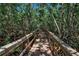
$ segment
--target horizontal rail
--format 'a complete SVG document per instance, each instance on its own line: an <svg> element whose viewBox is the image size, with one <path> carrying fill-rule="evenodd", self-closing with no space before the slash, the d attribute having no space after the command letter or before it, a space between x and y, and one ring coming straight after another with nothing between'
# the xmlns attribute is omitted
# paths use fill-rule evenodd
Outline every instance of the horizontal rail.
<svg viewBox="0 0 79 59"><path fill-rule="evenodd" d="M21 56L25 53L26 49L30 48L29 47L29 45L30 47L35 39L35 37L34 37L24 50L23 50L19 56Z"/></svg>
<svg viewBox="0 0 79 59"><path fill-rule="evenodd" d="M30 38L33 34L35 34L36 31L40 29L39 28L37 29L31 33L25 36L20 39L18 39L18 40L13 42L1 47L0 50L0 55L6 55L10 53L12 50L13 52L13 49L17 48L19 46L25 41Z"/></svg>
<svg viewBox="0 0 79 59"><path fill-rule="evenodd" d="M18 40L8 44L0 48L0 55L6 54L13 50L15 48L21 45L26 39L30 38L33 34L34 33L31 33L27 35Z"/></svg>
<svg viewBox="0 0 79 59"><path fill-rule="evenodd" d="M72 56L79 56L79 52L78 52L72 48L60 39L55 35L54 34L54 33L47 31L50 33L48 34L52 36L52 39L53 37L55 41L62 47L63 47L63 48L66 52Z"/></svg>

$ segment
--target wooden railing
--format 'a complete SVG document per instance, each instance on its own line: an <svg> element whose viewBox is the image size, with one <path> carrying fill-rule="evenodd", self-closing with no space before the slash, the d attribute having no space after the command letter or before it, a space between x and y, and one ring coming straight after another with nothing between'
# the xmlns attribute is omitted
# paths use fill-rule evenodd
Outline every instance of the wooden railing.
<svg viewBox="0 0 79 59"><path fill-rule="evenodd" d="M2 55L4 55L2 56L7 55L11 52L16 48L22 44L24 42L34 35L35 33L38 29L36 29L36 30L29 34L25 36L20 39L18 39L18 40L13 42L1 47L0 50L0 56Z"/></svg>
<svg viewBox="0 0 79 59"><path fill-rule="evenodd" d="M48 34L53 41L58 43L58 45L62 47L62 50L66 52L66 54L73 56L79 56L79 52L78 52L72 48L67 44L60 39L55 35L53 35L55 34L49 31L46 31L50 34Z"/></svg>

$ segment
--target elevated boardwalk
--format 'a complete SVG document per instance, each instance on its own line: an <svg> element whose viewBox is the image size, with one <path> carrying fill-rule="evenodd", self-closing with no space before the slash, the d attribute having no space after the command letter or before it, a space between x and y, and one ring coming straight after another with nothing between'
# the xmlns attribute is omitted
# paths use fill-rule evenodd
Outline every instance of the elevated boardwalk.
<svg viewBox="0 0 79 59"><path fill-rule="evenodd" d="M8 44L0 48L0 55L3 56L7 56L12 55L13 57L12 53L13 54L14 51L15 53L15 49L18 48L22 48L22 49L18 54L18 56L79 56L79 52L78 52L65 43L60 39L53 33L47 30L43 29L38 29L29 34L25 36L20 39L18 39L18 40Z"/></svg>

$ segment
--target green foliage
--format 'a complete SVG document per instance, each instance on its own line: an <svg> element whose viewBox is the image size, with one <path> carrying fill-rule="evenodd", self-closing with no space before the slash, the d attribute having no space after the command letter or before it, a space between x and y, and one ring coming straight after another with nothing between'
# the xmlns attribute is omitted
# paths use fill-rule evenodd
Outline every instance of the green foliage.
<svg viewBox="0 0 79 59"><path fill-rule="evenodd" d="M71 44L71 41L73 41L72 45L73 44L75 44L70 46L75 47L77 47L79 44L78 44L79 42L74 41L79 39L77 38L76 38L79 34L79 10L78 12L79 8L79 4L62 4L56 3L58 4L37 4L37 7L39 8L35 8L34 9L33 4L0 4L0 32L4 32L5 35L1 34L7 38L4 38L6 44L7 44L13 41L11 38L11 36L24 35L38 28L38 27L42 27L41 26L46 28L53 32L65 41L66 43ZM77 39L74 39L75 38Z"/></svg>
<svg viewBox="0 0 79 59"><path fill-rule="evenodd" d="M12 42L12 41L8 35L5 39L5 40L4 44L8 44Z"/></svg>

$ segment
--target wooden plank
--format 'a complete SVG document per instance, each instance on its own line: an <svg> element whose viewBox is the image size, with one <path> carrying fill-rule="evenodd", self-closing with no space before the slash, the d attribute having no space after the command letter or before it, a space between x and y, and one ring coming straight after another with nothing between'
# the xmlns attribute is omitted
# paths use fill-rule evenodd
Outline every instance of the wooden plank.
<svg viewBox="0 0 79 59"><path fill-rule="evenodd" d="M78 52L72 48L64 42L61 40L55 35L54 34L54 33L47 31L50 33L48 34L52 36L52 39L53 37L55 41L59 43L58 44L62 47L63 47L63 49L71 55L74 56L79 56L79 52Z"/></svg>
<svg viewBox="0 0 79 59"><path fill-rule="evenodd" d="M52 56L52 52L51 52L49 44L48 39L44 38L44 39L37 38L39 39L36 39L33 45L28 54L28 56Z"/></svg>
<svg viewBox="0 0 79 59"><path fill-rule="evenodd" d="M0 48L0 55L5 55L6 55L10 52L15 48L21 45L22 43L33 35L33 33L31 33L27 35L18 40L8 44ZM6 53L7 54L5 54L5 53Z"/></svg>

